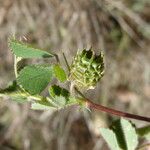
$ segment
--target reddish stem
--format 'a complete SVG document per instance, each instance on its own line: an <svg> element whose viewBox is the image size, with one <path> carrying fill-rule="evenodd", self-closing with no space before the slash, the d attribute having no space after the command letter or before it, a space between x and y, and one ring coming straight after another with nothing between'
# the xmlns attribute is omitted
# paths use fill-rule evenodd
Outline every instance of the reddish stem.
<svg viewBox="0 0 150 150"><path fill-rule="evenodd" d="M121 117L124 117L134 119L143 121L150 122L150 118L148 117L137 115L133 114L120 111L110 108L103 106L99 104L97 104L88 99L75 87L75 90L84 98L83 101L85 101L88 107L92 109L94 109L108 113L114 115Z"/></svg>
<svg viewBox="0 0 150 150"><path fill-rule="evenodd" d="M86 100L87 104L89 107L90 108L91 108L101 111L114 115L122 117L130 118L138 120L147 121L145 122L150 122L150 118L142 116L137 115L124 112L120 111L110 108L97 104L96 104L91 101L87 99Z"/></svg>

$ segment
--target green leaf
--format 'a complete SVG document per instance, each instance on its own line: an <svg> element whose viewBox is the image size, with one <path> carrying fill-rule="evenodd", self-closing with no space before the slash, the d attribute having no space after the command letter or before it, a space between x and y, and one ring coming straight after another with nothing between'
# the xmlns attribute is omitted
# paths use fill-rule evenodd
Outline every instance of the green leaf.
<svg viewBox="0 0 150 150"><path fill-rule="evenodd" d="M45 98L46 99L39 100L41 101L36 101L31 104L31 108L35 110L45 110L54 109L55 110L56 109L54 105L52 104Z"/></svg>
<svg viewBox="0 0 150 150"><path fill-rule="evenodd" d="M18 86L16 81L13 81L12 83L11 81L5 89L0 89L0 97L6 97L6 96L13 100L14 101L21 103L27 102L28 101L27 98L26 92L25 94L22 90L21 92L19 87L20 86Z"/></svg>
<svg viewBox="0 0 150 150"><path fill-rule="evenodd" d="M0 97L9 97L10 99L19 103L24 103L28 101L28 97L23 94L25 93L16 92L14 92L10 94L0 94Z"/></svg>
<svg viewBox="0 0 150 150"><path fill-rule="evenodd" d="M17 102L20 103L24 103L28 101L28 96L26 96L26 94L19 92L15 93L13 93L8 96L12 99L12 100Z"/></svg>
<svg viewBox="0 0 150 150"><path fill-rule="evenodd" d="M126 120L121 118L120 122L121 124L125 139L127 147L127 150L135 150L138 144L138 137L136 133L135 127L133 127L133 126L130 122Z"/></svg>
<svg viewBox="0 0 150 150"><path fill-rule="evenodd" d="M55 85L51 86L49 89L49 93L51 96L51 97L55 98L56 96L60 96L61 92L61 88L59 86Z"/></svg>
<svg viewBox="0 0 150 150"><path fill-rule="evenodd" d="M49 92L50 96L54 99L54 101L58 107L64 107L67 103L67 102L69 99L69 92L67 90L60 87L56 85L54 85L50 87Z"/></svg>
<svg viewBox="0 0 150 150"><path fill-rule="evenodd" d="M20 42L12 38L12 39L9 40L9 46L14 54L15 55L18 57L27 58L46 58L54 56L54 55L45 51L38 49L32 47L26 44Z"/></svg>
<svg viewBox="0 0 150 150"><path fill-rule="evenodd" d="M39 103L35 103L37 102L31 104L31 109L36 110L49 110L51 108L49 106L43 105Z"/></svg>
<svg viewBox="0 0 150 150"><path fill-rule="evenodd" d="M64 72L63 68L59 67L61 66L57 64L58 65L54 65L54 69L55 77L62 82L64 82L68 79L67 78L65 71Z"/></svg>
<svg viewBox="0 0 150 150"><path fill-rule="evenodd" d="M127 150L127 147L125 139L124 134L122 130L122 127L120 123L120 119L118 120L113 122L111 128L114 132L116 135L118 143L121 149L126 150Z"/></svg>
<svg viewBox="0 0 150 150"><path fill-rule="evenodd" d="M46 87L51 80L52 80L53 76L53 71L52 67L50 67L44 66L46 67L39 65L34 65L30 66L26 66L24 69L21 70L17 79L17 81L21 87L31 94L33 95L41 93Z"/></svg>
<svg viewBox="0 0 150 150"><path fill-rule="evenodd" d="M117 139L115 134L112 130L104 128L101 128L100 131L101 134L107 143L110 149L113 150L120 150L120 148L118 144Z"/></svg>
<svg viewBox="0 0 150 150"><path fill-rule="evenodd" d="M148 140L150 140L150 132L144 136L146 137L145 138Z"/></svg>
<svg viewBox="0 0 150 150"><path fill-rule="evenodd" d="M54 98L57 96L62 96L67 98L71 95L69 93L66 89L59 87L61 86L54 85L50 87L49 91L50 95Z"/></svg>
<svg viewBox="0 0 150 150"><path fill-rule="evenodd" d="M112 128L116 135L118 143L121 149L126 150L135 150L135 149L137 146L138 142L138 138L136 132L135 127L133 127L132 123L126 120L121 118L121 119L114 122L112 126Z"/></svg>
<svg viewBox="0 0 150 150"><path fill-rule="evenodd" d="M120 119L120 120L115 121L112 125L110 129L103 129L102 127L101 132L101 133L104 138L108 144L111 149L114 150L135 150L138 144L138 139L135 128L134 128L132 123L124 119Z"/></svg>
<svg viewBox="0 0 150 150"><path fill-rule="evenodd" d="M78 102L76 98L70 96L70 94L67 90L56 85L54 85L49 88L49 93L53 100L53 101L58 108L60 108L74 104L77 104Z"/></svg>
<svg viewBox="0 0 150 150"><path fill-rule="evenodd" d="M140 128L136 129L137 133L140 137L144 137L149 140L150 140L150 125Z"/></svg>

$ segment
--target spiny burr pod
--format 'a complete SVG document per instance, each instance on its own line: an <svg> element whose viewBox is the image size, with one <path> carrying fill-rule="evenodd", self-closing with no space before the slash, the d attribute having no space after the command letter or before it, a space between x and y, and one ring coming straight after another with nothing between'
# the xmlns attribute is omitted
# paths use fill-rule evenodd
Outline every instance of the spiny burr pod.
<svg viewBox="0 0 150 150"><path fill-rule="evenodd" d="M99 55L96 55L92 49L88 50L85 49L81 51L78 51L70 67L70 70L69 79L76 87L84 90L85 89L93 89L96 85L99 80L100 82L100 80L104 74L104 64L103 55L101 51Z"/></svg>

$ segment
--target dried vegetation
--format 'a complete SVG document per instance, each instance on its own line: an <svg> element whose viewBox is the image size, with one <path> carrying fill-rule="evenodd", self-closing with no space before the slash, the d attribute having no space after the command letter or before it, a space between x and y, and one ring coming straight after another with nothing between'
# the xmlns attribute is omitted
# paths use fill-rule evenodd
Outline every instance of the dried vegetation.
<svg viewBox="0 0 150 150"><path fill-rule="evenodd" d="M97 50L102 49L105 54L106 69L104 77L97 87L95 91L88 92L88 96L100 103L123 110L132 112L138 114L149 116L150 98L150 66L150 41L150 4L148 0L65 0L5 0L0 0L0 87L5 86L9 80L14 79L13 68L13 59L10 51L7 46L7 40L10 35L14 34L19 38L24 39L25 36L27 41L40 47L61 54L62 50L70 61L78 49L87 48L92 47ZM28 105L19 105L9 100L1 101L0 108L0 149L5 150L15 150L19 149L30 150L54 149L63 150L92 150L107 149L106 145L99 135L98 127L105 126L112 117L107 116L102 113L94 113L90 114L86 112L78 110L74 107L58 112L41 112L31 111ZM138 122L138 127L145 124L141 122Z"/></svg>

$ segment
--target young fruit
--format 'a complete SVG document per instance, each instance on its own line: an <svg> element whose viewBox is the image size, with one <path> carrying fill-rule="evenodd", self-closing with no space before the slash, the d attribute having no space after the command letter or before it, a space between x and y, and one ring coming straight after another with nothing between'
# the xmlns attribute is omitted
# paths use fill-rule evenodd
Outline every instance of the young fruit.
<svg viewBox="0 0 150 150"><path fill-rule="evenodd" d="M88 50L88 51L84 49L82 52L78 51L77 54L74 59L70 68L69 80L73 82L76 87L82 89L93 89L96 85L99 80L100 82L100 80L104 74L104 64L103 55L101 51L99 55L96 55L92 49Z"/></svg>

